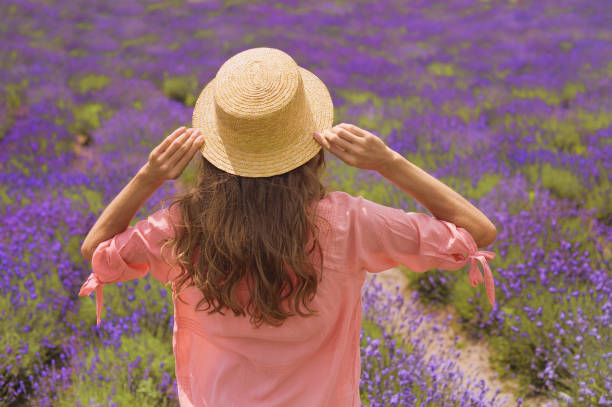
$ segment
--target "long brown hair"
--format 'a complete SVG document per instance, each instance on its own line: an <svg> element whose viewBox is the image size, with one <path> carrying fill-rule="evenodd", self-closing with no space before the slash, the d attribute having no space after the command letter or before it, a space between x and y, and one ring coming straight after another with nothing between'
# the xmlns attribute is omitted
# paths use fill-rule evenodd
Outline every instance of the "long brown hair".
<svg viewBox="0 0 612 407"><path fill-rule="evenodd" d="M317 248L321 272L323 268L323 256L318 237L320 232L314 220L316 203L331 190L320 181L325 168L324 148L318 154L304 164L286 173L269 177L242 177L220 170L197 152L197 184L189 191L176 196L170 205L179 205L182 221L178 226L172 221L174 237L166 239L164 246L169 245L181 272L175 280L174 292L178 292L190 278L189 286L196 286L204 296L197 304L196 311L205 303L209 314L216 312L225 315L222 310L227 307L237 316L250 315L250 323L258 327L263 323L279 327L286 318L295 315L291 310L284 312L280 304L294 295L293 307L302 318L317 315L306 304L314 298L320 280L308 256ZM250 297L245 311L236 300L235 291L242 278L246 278ZM296 274L296 287L286 269L287 265ZM306 248L309 233L312 233L312 247ZM304 314L299 307L301 302L310 313ZM312 202L312 210L306 210Z"/></svg>

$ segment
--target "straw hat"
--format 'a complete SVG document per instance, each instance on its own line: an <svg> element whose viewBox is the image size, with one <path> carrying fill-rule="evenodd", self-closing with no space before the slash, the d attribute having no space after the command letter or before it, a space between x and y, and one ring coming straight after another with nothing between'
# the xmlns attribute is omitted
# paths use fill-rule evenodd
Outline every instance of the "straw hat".
<svg viewBox="0 0 612 407"><path fill-rule="evenodd" d="M287 54L279 49L260 47L245 50L228 59L220 68L215 77L202 90L194 107L192 127L201 131L206 140L200 151L205 158L218 168L230 173L246 177L267 177L285 173L305 163L317 154L321 147L314 139L312 134L332 127L333 117L333 104L328 89L316 75L301 67Z"/></svg>

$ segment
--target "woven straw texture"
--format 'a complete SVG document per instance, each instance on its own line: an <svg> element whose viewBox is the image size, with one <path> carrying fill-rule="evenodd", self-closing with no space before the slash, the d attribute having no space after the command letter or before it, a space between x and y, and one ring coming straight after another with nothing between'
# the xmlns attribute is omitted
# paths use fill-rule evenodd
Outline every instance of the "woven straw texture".
<svg viewBox="0 0 612 407"><path fill-rule="evenodd" d="M313 132L331 128L333 121L333 104L328 89L316 75L298 65L289 55L278 49L261 47L245 50L228 59L221 67L214 78L203 88L194 107L192 127L201 130L206 142L200 151L206 159L218 168L232 174L248 177L267 177L287 172L305 163L317 154L321 147L312 137Z"/></svg>

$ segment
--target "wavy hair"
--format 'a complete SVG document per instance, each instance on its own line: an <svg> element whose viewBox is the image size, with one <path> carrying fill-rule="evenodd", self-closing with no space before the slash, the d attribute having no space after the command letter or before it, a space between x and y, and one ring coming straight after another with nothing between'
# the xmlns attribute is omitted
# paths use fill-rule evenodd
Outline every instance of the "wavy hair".
<svg viewBox="0 0 612 407"><path fill-rule="evenodd" d="M181 270L173 289L176 294L188 283L187 287L196 286L204 296L196 306L196 311L205 304L209 314L219 312L222 316L225 308L231 309L237 317L249 315L250 323L258 327L263 323L273 326L280 326L286 318L295 315L294 310L302 317L317 315L307 304L314 298L320 280L309 257L317 248L321 273L323 269L323 255L319 240L319 229L315 222L316 203L330 192L329 187L322 184L321 180L325 167L324 148L320 152L304 164L286 173L268 177L242 177L220 170L199 154L196 167L197 181L191 190L173 197L172 205L179 205L182 220L178 225L171 220L174 236L165 240L163 247L170 246L174 260ZM248 283L249 301L245 310L236 299L235 290L244 277ZM281 310L281 304L293 297L293 309ZM296 285L287 270L287 266L294 271ZM311 232L313 240L311 247L305 248ZM300 311L300 302L307 309L307 314ZM309 209L310 202L315 204Z"/></svg>

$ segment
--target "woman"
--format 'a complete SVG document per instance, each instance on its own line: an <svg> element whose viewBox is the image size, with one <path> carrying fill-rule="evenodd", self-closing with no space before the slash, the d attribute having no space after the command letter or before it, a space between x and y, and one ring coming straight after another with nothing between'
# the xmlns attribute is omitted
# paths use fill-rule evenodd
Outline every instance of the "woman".
<svg viewBox="0 0 612 407"><path fill-rule="evenodd" d="M202 91L194 109L192 129L178 128L150 153L149 160L104 211L83 242L82 252L94 269L78 295L87 295L96 290L99 325L103 284L143 277L149 272L163 284L172 283L174 306L174 349L180 406L359 406L361 291L366 271L376 273L401 264L418 273L434 268L457 270L471 262L469 280L474 286L483 281L476 262L483 263L487 293L494 306L493 280L486 260L492 259L495 253L477 250L493 242L497 231L488 218L461 196L402 157L372 133L344 122L332 128L333 106L325 85L313 74L297 65L289 55L277 49L255 48L241 52L224 63L213 80ZM338 191L328 192L320 181L325 161L322 145L350 166L379 172L430 210L437 218L422 213L406 212ZM199 162L197 186L131 228L127 226L147 198L167 180L177 179L197 151Z"/></svg>

